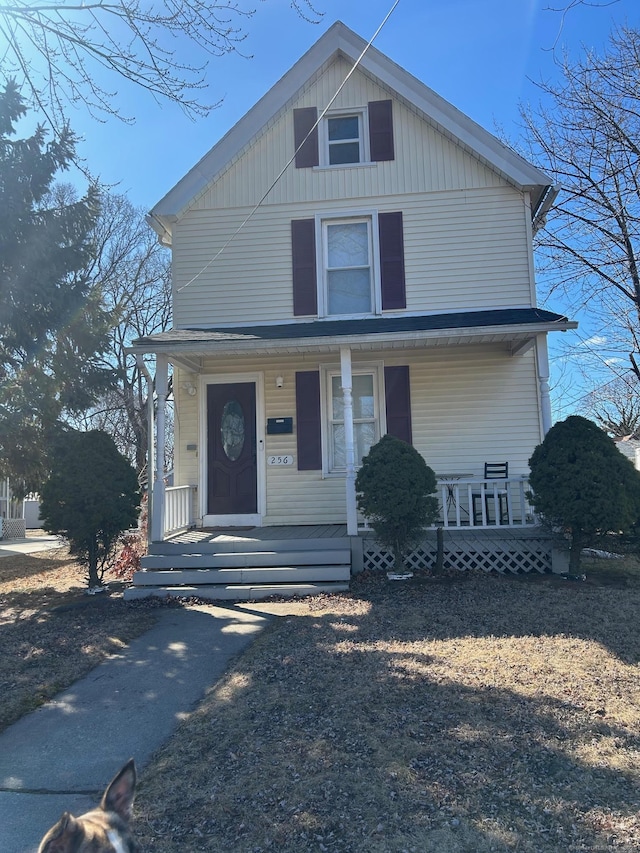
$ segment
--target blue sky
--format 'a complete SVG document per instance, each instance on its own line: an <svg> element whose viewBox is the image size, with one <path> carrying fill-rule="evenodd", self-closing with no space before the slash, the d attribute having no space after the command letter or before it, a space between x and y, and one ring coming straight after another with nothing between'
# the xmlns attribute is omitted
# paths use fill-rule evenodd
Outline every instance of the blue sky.
<svg viewBox="0 0 640 853"><path fill-rule="evenodd" d="M564 16L548 7L563 5L570 0L400 0L374 45L491 132L500 127L509 139L517 136L518 102L538 99L533 81L554 75L554 56L565 47L577 52L582 44L599 47L604 41L612 23L640 18L637 0L625 0L600 8L578 6ZM253 58L230 55L209 61L207 101L221 103L208 117L192 121L175 106L157 103L146 93L121 83L117 104L137 121L131 126L112 119L102 125L79 111L71 116L72 127L84 138L79 149L90 171L128 195L134 203L150 209L292 65L338 18L368 41L393 5L393 0L314 0L317 9L324 13L318 25L303 21L290 7L289 0L254 0L256 14L244 23L248 35L240 49Z"/></svg>
<svg viewBox="0 0 640 853"><path fill-rule="evenodd" d="M400 0L374 45L488 130L501 132L509 140L518 140L518 103L538 101L535 81L556 77L556 60L566 48L576 57L585 48L602 48L613 24L640 23L639 0L590 0L591 5L580 4L563 15L560 9L571 0ZM90 172L146 210L152 207L242 116L338 18L368 41L393 6L393 0L312 0L321 15L316 25L303 20L290 8L290 0L238 0L244 8L253 1L256 15L243 21L247 36L240 49L250 59L236 54L210 60L204 101L221 104L206 117L191 121L176 105L155 102L147 92L121 82L115 104L136 121L128 125L113 119L99 124L80 109L70 115L72 127L83 139L78 149ZM552 393L555 418L570 415L584 391L580 376L563 354L570 343L573 355L587 351L583 340L590 337L589 324L584 321L578 336L552 336ZM571 306L553 304L549 307L572 314Z"/></svg>

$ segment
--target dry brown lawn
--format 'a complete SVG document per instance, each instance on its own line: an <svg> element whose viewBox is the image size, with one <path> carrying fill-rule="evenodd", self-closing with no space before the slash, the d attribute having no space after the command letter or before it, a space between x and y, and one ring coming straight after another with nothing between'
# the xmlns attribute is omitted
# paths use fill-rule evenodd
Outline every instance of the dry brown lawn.
<svg viewBox="0 0 640 853"><path fill-rule="evenodd" d="M118 652L129 641L152 626L156 618L156 611L149 607L130 607L122 601L121 584L112 584L109 592L94 596L85 595L86 583L82 567L69 557L67 547L28 555L0 557L0 731L72 683L111 654Z"/></svg>
<svg viewBox="0 0 640 853"><path fill-rule="evenodd" d="M422 577L407 585L372 576L353 583L352 593L306 601L277 620L243 655L144 772L137 810L137 831L146 850L251 852L347 851L351 853L528 851L637 851L640 847L640 639L638 632L640 589L621 574L613 584L463 575L442 583Z"/></svg>
<svg viewBox="0 0 640 853"><path fill-rule="evenodd" d="M640 573L635 562L590 561L585 583L542 577L515 578L466 574L436 579L422 575L409 582L388 582L383 575L357 578L350 593L301 601L242 605L275 614L268 627L214 687L142 774L134 827L143 849L156 853L348 851L352 853L441 853L629 851L640 850L640 635ZM155 608L123 603L117 591L101 600L81 596L82 576L63 554L22 558L10 580L7 558L0 559L0 633L4 652L0 672L0 720L3 725L112 651L154 619ZM23 697L16 705L9 697L16 689Z"/></svg>

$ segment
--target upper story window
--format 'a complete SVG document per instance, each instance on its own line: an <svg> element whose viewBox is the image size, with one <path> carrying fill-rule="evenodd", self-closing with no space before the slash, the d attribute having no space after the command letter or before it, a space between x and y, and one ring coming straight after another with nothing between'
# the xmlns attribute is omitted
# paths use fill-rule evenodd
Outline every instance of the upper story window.
<svg viewBox="0 0 640 853"><path fill-rule="evenodd" d="M354 219L353 220L323 221L322 227L324 258L324 315L340 315L371 314L374 309L373 286L375 272L372 265L372 231L370 218Z"/></svg>
<svg viewBox="0 0 640 853"><path fill-rule="evenodd" d="M319 214L314 218L291 221L293 312L295 317L362 317L386 311L401 310L406 307L403 225L402 212L354 211L352 216Z"/></svg>
<svg viewBox="0 0 640 853"><path fill-rule="evenodd" d="M360 112L355 114L328 116L323 127L326 135L326 153L328 165L340 165L355 164L368 161L368 145L365 145L366 140L363 134L363 116Z"/></svg>
<svg viewBox="0 0 640 853"><path fill-rule="evenodd" d="M295 155L296 168L308 168L321 166L335 166L395 160L392 100L370 101L365 107L329 113L318 123L318 109L314 106L295 109L293 112Z"/></svg>

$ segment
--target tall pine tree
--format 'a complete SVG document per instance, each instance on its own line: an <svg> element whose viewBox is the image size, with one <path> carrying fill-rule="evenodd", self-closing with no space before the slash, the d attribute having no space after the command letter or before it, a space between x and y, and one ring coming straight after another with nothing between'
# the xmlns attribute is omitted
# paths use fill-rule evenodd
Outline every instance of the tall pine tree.
<svg viewBox="0 0 640 853"><path fill-rule="evenodd" d="M69 166L75 153L75 138L67 126L57 139L47 142L45 130L40 125L30 138L16 139L16 124L27 112L15 82L9 82L0 93L0 475L11 478L13 489L36 490L48 472L47 450L65 412L78 412L89 406L96 393L113 383L113 372L101 366L99 355L106 349L110 319L102 304L101 296L82 273L92 252L90 237L98 212L98 189L92 185L83 199L69 205L51 200L55 175Z"/></svg>

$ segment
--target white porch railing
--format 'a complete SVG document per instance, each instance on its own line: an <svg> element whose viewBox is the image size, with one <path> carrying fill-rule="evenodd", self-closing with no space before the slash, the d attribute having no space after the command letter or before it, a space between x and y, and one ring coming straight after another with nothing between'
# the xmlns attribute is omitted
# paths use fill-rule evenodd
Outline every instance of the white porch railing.
<svg viewBox="0 0 640 853"><path fill-rule="evenodd" d="M436 526L451 528L522 527L535 525L537 521L533 510L526 496L529 489L528 478L522 477L483 480L479 478L459 479L438 479L438 494L440 505L440 514Z"/></svg>
<svg viewBox="0 0 640 853"><path fill-rule="evenodd" d="M165 537L175 532L189 528L193 523L193 494L196 487L192 485L187 485L183 486L173 486L165 488L164 519L164 533Z"/></svg>

